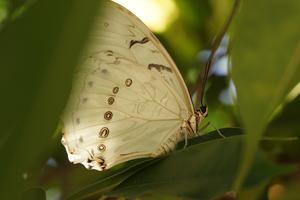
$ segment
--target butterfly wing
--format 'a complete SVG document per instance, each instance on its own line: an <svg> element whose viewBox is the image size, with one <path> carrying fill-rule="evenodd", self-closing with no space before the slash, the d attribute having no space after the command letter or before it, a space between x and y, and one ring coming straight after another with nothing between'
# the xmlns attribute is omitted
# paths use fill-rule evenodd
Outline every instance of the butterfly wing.
<svg viewBox="0 0 300 200"><path fill-rule="evenodd" d="M126 9L113 2L105 2L104 7L101 11L101 16L96 21L90 33L88 44L85 49L81 64L79 65L74 78L74 82L69 102L63 116L64 128L64 134L62 141L66 148L70 161L77 163L82 163L85 167L100 170L109 168L119 163L142 157L156 156L171 150L182 137L180 133L180 128L184 120L186 120L194 113L190 98L183 80L173 61L158 40L141 21Z"/></svg>

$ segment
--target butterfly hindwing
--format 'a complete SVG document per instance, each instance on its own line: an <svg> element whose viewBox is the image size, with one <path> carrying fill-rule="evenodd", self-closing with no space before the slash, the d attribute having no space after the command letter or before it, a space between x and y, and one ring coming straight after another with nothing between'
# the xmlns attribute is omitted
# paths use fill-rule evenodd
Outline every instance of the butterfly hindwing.
<svg viewBox="0 0 300 200"><path fill-rule="evenodd" d="M174 63L160 43L142 22L124 8L112 2L106 2L99 18L90 33L88 44L85 48L81 63L77 69L72 90L68 104L63 117L64 129L63 143L66 147L70 161L83 164L88 168L103 170L125 161L137 158L159 155L172 149L181 138L180 129L181 125L194 111L185 85Z"/></svg>

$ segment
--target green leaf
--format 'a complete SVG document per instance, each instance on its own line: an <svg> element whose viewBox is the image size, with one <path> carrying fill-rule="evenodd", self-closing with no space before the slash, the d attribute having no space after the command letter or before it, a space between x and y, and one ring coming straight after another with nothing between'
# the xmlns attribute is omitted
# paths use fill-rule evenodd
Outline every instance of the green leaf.
<svg viewBox="0 0 300 200"><path fill-rule="evenodd" d="M243 140L243 136L229 136L241 134L241 129L221 129L222 134L226 136L226 139L215 139L218 137L222 138L217 131L211 133L198 138L193 139L194 143L189 147L183 150L177 150L165 158L155 163L136 173L114 189L110 194L113 196L121 196L134 197L151 192L170 195L186 197L193 199L209 199L221 196L224 193L230 191L238 169L242 151ZM266 160L262 154L258 153L255 160L255 164L246 182L246 187L252 187L261 182L267 180L277 174L285 173L292 169L282 166L278 166Z"/></svg>
<svg viewBox="0 0 300 200"><path fill-rule="evenodd" d="M270 1L250 0L245 0L241 5L240 13L237 17L237 22L235 32L233 36L232 63L233 67L232 74L237 90L239 112L243 123L246 129L246 135L245 139L247 143L239 176L235 185L237 189L241 184L251 166L260 138L275 110L283 101L288 93L295 85L299 81L300 65L300 28L299 24L300 16L300 2L296 0L281 1L281 0Z"/></svg>
<svg viewBox="0 0 300 200"><path fill-rule="evenodd" d="M153 159L149 158L151 159L141 159L130 161L124 164L126 165L121 167L117 166L107 171L101 172L102 174L98 181L87 186L76 192L66 199L71 200L73 200L91 198L95 198L105 194L109 192L114 188L120 184L125 180L131 176L138 171L151 164L158 161L160 159Z"/></svg>
<svg viewBox="0 0 300 200"><path fill-rule="evenodd" d="M209 142L193 146L188 148L184 151L179 151L172 154L167 158L156 164L131 177L112 192L112 195L123 195L133 197L147 192L151 192L167 194L178 196L182 196L197 199L209 199L213 197L219 196L230 190L240 158L236 155L241 146L241 136L237 136L234 138L226 139L213 142Z"/></svg>
<svg viewBox="0 0 300 200"><path fill-rule="evenodd" d="M100 177L98 181L87 186L78 191L73 194L68 198L69 200L82 199L100 196L106 194L112 190L124 181L134 174L148 166L160 161L163 157L159 158L151 159L152 158L144 159L140 159L127 162L124 164L119 165L107 171L102 172ZM212 140L219 139L223 137L218 133L216 132L211 134L207 134L200 137L190 139L188 142L188 146L190 146ZM230 136L243 134L242 133L241 129L222 129L222 134L223 134L229 137ZM182 149L186 142L182 142L178 144L178 149Z"/></svg>
<svg viewBox="0 0 300 200"><path fill-rule="evenodd" d="M269 179L270 178L289 173L294 171L298 168L297 167L296 165L290 165L276 164L268 159L266 157L263 153L259 152L260 153L257 153L255 158L254 163L251 168L249 174L245 180L244 188L250 188L254 186L256 186L260 184L264 181Z"/></svg>
<svg viewBox="0 0 300 200"><path fill-rule="evenodd" d="M22 196L22 200L46 200L46 194L44 190L40 188L32 188L30 189L25 191Z"/></svg>
<svg viewBox="0 0 300 200"><path fill-rule="evenodd" d="M264 150L268 152L273 159L276 159L282 162L288 163L293 162L300 162L300 128L299 124L300 108L300 95L292 101L285 105L284 110L276 116L268 126L266 133L268 136L281 138L288 137L298 137L298 140L288 142L284 141L264 141L262 146Z"/></svg>
<svg viewBox="0 0 300 200"><path fill-rule="evenodd" d="M99 181L85 187L68 198L70 200L95 198L104 195L134 197L159 195L169 197L180 197L195 199L208 199L220 196L226 192L230 191L239 165L243 140L242 130L237 128L228 128L219 130L227 138L224 138L217 131L195 138L188 140L188 148L182 149L184 142L180 143L177 150L167 156L155 159L146 159L131 161L120 168L117 166L103 173ZM258 185L262 182L266 182L273 176L291 171L292 167L279 166L265 159L260 152L256 157L254 165L246 182L246 188L252 188Z"/></svg>
<svg viewBox="0 0 300 200"><path fill-rule="evenodd" d="M86 2L66 0L68 1L52 0L54 1L38 1L22 14L0 32L0 58L1 62L0 85L1 96L0 101L1 116L0 121L1 130L0 139L0 150L1 164L0 175L1 179L0 192L2 199L19 199L24 188L27 188L36 181L30 178L34 175L28 173L34 165L39 166L48 158L42 158L42 154L50 145L52 141L51 135L55 130L69 93L73 71L85 40L94 15L99 9L99 1Z"/></svg>

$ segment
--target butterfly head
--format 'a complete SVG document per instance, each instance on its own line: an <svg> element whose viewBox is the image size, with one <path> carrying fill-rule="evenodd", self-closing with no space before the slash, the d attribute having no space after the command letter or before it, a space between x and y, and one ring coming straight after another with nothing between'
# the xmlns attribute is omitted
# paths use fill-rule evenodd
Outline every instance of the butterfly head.
<svg viewBox="0 0 300 200"><path fill-rule="evenodd" d="M206 106L201 106L199 110L196 110L193 116L195 117L194 122L190 122L193 124L191 125L195 124L193 125L195 126L192 126L195 133L199 132L198 131L198 126L201 122L208 114L208 107Z"/></svg>
<svg viewBox="0 0 300 200"><path fill-rule="evenodd" d="M204 119L208 114L208 108L206 105L202 106L201 106L199 110L195 111L199 113L199 115L203 117Z"/></svg>
<svg viewBox="0 0 300 200"><path fill-rule="evenodd" d="M193 115L191 115L188 121L184 122L184 125L181 127L186 127L188 132L188 135L192 137L196 136L198 131L198 126L201 122L207 115L208 114L208 110L206 106L204 108L204 106L197 110L195 111Z"/></svg>

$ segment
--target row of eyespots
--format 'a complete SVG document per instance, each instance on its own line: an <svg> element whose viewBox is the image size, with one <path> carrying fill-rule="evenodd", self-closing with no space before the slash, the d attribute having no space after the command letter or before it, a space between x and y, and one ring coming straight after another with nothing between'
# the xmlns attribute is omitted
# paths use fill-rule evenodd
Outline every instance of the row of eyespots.
<svg viewBox="0 0 300 200"><path fill-rule="evenodd" d="M110 135L109 134L110 131L108 127L102 127L99 133L99 137L102 138L106 138ZM106 111L104 115L104 119L109 121L110 120L112 119L113 115L114 114L110 111ZM103 144L99 144L97 147L98 150L103 152L104 151L106 150L106 146ZM132 79L129 78L125 80L125 85L126 87L130 87L132 84ZM112 105L115 101L114 97L109 97L108 100L107 99L109 105ZM112 91L115 95L116 94L119 92L119 87L114 87ZM101 156L102 166L105 166L105 161Z"/></svg>
<svg viewBox="0 0 300 200"><path fill-rule="evenodd" d="M107 127L103 127L100 131L99 137L100 136L102 138L106 138L109 134L109 129ZM111 111L107 111L106 113L105 111L104 118L106 120L111 120L113 116L113 113ZM129 87L132 85L132 79L129 78L125 80L125 84L128 88ZM114 97L109 97L108 100L107 99L109 105L112 105L115 101ZM119 87L114 87L112 91L115 95L116 94L119 92Z"/></svg>

